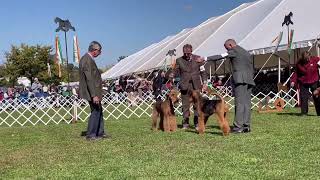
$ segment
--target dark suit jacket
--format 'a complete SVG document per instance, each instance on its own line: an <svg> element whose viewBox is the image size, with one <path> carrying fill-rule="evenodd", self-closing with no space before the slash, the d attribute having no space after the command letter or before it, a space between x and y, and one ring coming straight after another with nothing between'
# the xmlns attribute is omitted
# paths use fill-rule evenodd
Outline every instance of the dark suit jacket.
<svg viewBox="0 0 320 180"><path fill-rule="evenodd" d="M229 58L232 66L232 72L233 80L235 84L243 83L253 85L255 85L253 78L254 74L253 63L253 57L243 48L239 46L236 46L236 47L228 51L228 55L227 58ZM220 55L215 55L217 56L211 56L206 59L216 61L224 58Z"/></svg>
<svg viewBox="0 0 320 180"><path fill-rule="evenodd" d="M93 97L98 96L101 100L102 96L102 81L101 74L95 62L87 52L80 60L79 65L80 82L79 80L79 97L87 100L91 102Z"/></svg>
<svg viewBox="0 0 320 180"><path fill-rule="evenodd" d="M202 82L207 81L206 73L200 71L200 66L204 65L204 63L198 63L194 60L192 59L189 61L185 59L183 58L185 57L181 57L176 60L176 73L179 73L180 75L180 86L181 90L188 90L189 84L189 82L192 82L195 89L196 90L198 90L202 88Z"/></svg>
<svg viewBox="0 0 320 180"><path fill-rule="evenodd" d="M166 82L167 81L165 77L162 77L159 73L159 76L158 74L154 80L153 81L153 85L152 83L153 87L153 90L156 91L160 91L162 87Z"/></svg>

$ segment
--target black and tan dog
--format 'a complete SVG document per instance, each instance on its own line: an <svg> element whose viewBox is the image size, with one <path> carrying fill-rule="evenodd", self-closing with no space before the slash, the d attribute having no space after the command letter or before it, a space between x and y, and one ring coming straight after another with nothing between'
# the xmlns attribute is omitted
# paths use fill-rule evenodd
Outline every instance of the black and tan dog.
<svg viewBox="0 0 320 180"><path fill-rule="evenodd" d="M174 104L178 102L179 101L178 96L179 92L178 91L173 89L167 95L167 99L164 101L158 101L153 105L152 120L152 129L155 130L159 129L166 132L175 131L176 131L177 127L176 116L175 118L174 108ZM158 121L159 116L160 117L160 121L158 123ZM158 124L158 129L157 127Z"/></svg>
<svg viewBox="0 0 320 180"><path fill-rule="evenodd" d="M211 100L207 98L200 95L199 91L194 91L192 94L192 98L190 98L196 105L198 109L199 115L198 130L199 134L204 134L205 130L205 126L207 122L207 121L211 115L216 114L219 125L222 131L223 131L223 135L226 136L230 133L230 129L228 121L226 117L226 113L228 112L228 107L225 102L223 98L223 97L216 93L210 93L210 95L218 97L220 99L217 99Z"/></svg>

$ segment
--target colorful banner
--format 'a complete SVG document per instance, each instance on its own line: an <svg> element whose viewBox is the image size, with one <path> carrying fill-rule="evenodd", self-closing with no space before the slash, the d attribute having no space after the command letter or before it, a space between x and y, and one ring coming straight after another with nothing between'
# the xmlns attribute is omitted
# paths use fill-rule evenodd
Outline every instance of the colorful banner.
<svg viewBox="0 0 320 180"><path fill-rule="evenodd" d="M73 37L73 61L77 63L79 63L80 59L80 53L78 39L76 35Z"/></svg>
<svg viewBox="0 0 320 180"><path fill-rule="evenodd" d="M59 77L62 77L61 68L61 64L63 64L63 60L62 55L61 45L59 39L58 35L57 37L56 35L55 42L55 47L56 51L55 56L55 61L58 65Z"/></svg>
<svg viewBox="0 0 320 180"><path fill-rule="evenodd" d="M55 47L56 51L55 56L57 65L58 64L63 64L62 52L61 47L60 41L58 36L56 36L55 41Z"/></svg>
<svg viewBox="0 0 320 180"><path fill-rule="evenodd" d="M292 48L293 42L294 31L295 30L291 29L289 37L288 48L288 53L291 54L292 50L293 46Z"/></svg>
<svg viewBox="0 0 320 180"><path fill-rule="evenodd" d="M275 41L276 43L276 47L275 52L277 52L279 46L282 40L283 36L283 32L281 31L277 37L272 41L272 45Z"/></svg>

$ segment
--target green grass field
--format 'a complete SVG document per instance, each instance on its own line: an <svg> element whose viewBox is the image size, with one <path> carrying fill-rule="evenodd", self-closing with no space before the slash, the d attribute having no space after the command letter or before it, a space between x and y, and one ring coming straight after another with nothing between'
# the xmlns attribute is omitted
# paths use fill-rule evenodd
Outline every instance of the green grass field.
<svg viewBox="0 0 320 180"><path fill-rule="evenodd" d="M292 109L280 114L261 114L253 113L252 126L253 132L249 134L233 135L226 137L221 136L221 132L217 127L216 121L211 118L208 125L207 134L200 136L192 131L179 130L175 133L151 132L150 127L150 121L149 117L115 120L109 120L104 124L112 136L112 140L102 140L88 143L79 133L86 128L86 123L52 125L48 126L43 125L22 127L0 127L0 179L63 179L67 178L76 179L319 179L320 159L320 118L316 116L301 117L294 115L300 110ZM229 119L234 119L231 112ZM312 108L310 114L315 115Z"/></svg>

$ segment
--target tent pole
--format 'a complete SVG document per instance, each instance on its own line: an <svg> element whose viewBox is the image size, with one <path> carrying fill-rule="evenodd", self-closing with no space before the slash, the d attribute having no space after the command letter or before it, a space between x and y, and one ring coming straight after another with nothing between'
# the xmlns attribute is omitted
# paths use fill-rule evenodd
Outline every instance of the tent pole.
<svg viewBox="0 0 320 180"><path fill-rule="evenodd" d="M319 42L317 40L316 47L316 54L318 58L320 54Z"/></svg>
<svg viewBox="0 0 320 180"><path fill-rule="evenodd" d="M288 71L289 75L288 73L289 77L291 73L291 60L290 62L291 58L290 52L291 53L289 50L290 47L291 49L290 40L290 27L289 26L291 25L287 25L288 40L288 48L287 46L288 50L287 49L288 53ZM291 38L293 38L292 36Z"/></svg>
<svg viewBox="0 0 320 180"><path fill-rule="evenodd" d="M253 70L255 70L255 56L253 54L252 58L253 62L252 60L253 66Z"/></svg>
<svg viewBox="0 0 320 180"><path fill-rule="evenodd" d="M278 61L278 83L281 83L281 60L279 56Z"/></svg>
<svg viewBox="0 0 320 180"><path fill-rule="evenodd" d="M213 82L211 81L212 79L212 68L210 64L210 82Z"/></svg>

